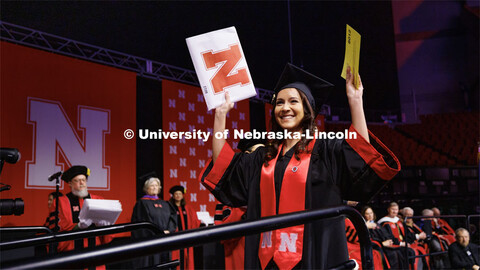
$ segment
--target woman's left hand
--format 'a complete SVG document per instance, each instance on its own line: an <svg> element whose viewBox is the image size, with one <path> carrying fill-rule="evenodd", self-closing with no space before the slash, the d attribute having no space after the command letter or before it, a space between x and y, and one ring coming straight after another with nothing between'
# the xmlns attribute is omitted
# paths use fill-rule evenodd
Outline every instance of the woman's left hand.
<svg viewBox="0 0 480 270"><path fill-rule="evenodd" d="M368 142L370 142L369 137L368 130L364 113L363 108L363 98L362 100L363 92L363 85L361 81L360 75L358 75L358 89L354 85L353 75L350 67L347 67L346 78L346 92L351 113L352 119L352 125L363 138Z"/></svg>
<svg viewBox="0 0 480 270"><path fill-rule="evenodd" d="M348 65L346 73L346 93L349 101L355 101L359 100L360 101L362 100L363 92L363 85L361 79L359 74L358 76L358 88L359 89L355 88L354 81L353 77L354 77L351 71L351 69Z"/></svg>

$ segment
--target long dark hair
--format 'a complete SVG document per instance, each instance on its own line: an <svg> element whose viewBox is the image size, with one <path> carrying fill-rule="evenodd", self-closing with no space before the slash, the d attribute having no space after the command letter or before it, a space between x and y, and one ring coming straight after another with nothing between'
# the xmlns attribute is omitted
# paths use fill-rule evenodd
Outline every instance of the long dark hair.
<svg viewBox="0 0 480 270"><path fill-rule="evenodd" d="M169 201L172 205L173 206L175 207L176 205L175 201L173 197L173 195L169 200ZM180 205L181 203L181 207L184 207L186 204L186 202L184 198L182 198Z"/></svg>
<svg viewBox="0 0 480 270"><path fill-rule="evenodd" d="M303 92L296 89L300 96L302 101L304 112L304 116L300 123L301 131L303 134L308 129L312 135L316 128L315 123L315 114L306 96ZM266 153L264 158L265 166L269 166L268 162L273 159L274 159L278 152L278 146L285 140L273 139L268 141L266 148ZM294 157L298 160L300 160L299 153L306 151L307 146L311 139L306 139L306 136L302 136L301 140L295 145L295 152ZM277 122L275 118L275 109L277 101L277 97L274 98L273 104L273 108L271 112L270 126L272 132L282 132L283 130ZM308 150L311 151L311 149Z"/></svg>
<svg viewBox="0 0 480 270"><path fill-rule="evenodd" d="M365 219L365 214L368 209L371 209L373 213L373 221L377 220L376 219L376 215L371 206L365 205L367 206L364 206L361 212L363 218Z"/></svg>

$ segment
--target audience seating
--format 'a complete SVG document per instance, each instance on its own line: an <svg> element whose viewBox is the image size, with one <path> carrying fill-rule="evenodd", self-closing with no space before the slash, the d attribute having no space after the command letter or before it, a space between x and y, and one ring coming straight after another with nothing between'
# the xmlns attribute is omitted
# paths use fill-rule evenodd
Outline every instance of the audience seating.
<svg viewBox="0 0 480 270"><path fill-rule="evenodd" d="M421 123L417 124L398 124L393 128L385 124L381 124L369 123L368 127L399 159L403 166L440 166L477 165L477 161L479 136L479 124L480 114L477 112L463 112L458 113L427 115L420 116ZM348 124L344 123L326 122L326 131L342 131L348 128Z"/></svg>

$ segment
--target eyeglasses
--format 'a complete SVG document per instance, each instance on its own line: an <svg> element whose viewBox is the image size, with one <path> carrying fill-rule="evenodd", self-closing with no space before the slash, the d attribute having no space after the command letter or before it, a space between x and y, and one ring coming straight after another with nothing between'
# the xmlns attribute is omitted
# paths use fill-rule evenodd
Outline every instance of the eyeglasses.
<svg viewBox="0 0 480 270"><path fill-rule="evenodd" d="M86 183L87 181L87 179L73 179L72 182L75 183L83 182Z"/></svg>

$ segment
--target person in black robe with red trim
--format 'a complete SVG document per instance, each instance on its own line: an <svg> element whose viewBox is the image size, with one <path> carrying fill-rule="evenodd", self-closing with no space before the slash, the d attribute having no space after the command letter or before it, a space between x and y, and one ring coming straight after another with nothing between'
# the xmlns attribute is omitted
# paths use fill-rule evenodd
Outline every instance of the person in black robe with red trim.
<svg viewBox="0 0 480 270"><path fill-rule="evenodd" d="M407 269L408 265L405 258L404 250L398 246L394 244L394 239L380 226L375 222L376 216L373 210L370 206L365 206L362 210L362 215L366 221L366 225L369 231L374 250L378 250L382 252L382 258L383 264L385 269Z"/></svg>
<svg viewBox="0 0 480 270"><path fill-rule="evenodd" d="M58 225L59 227L59 231L68 231L87 228L92 225L80 222L79 217L80 209L81 211L85 199L103 199L103 197L89 193L87 187L87 181L91 171L86 166L78 165L73 166L63 173L61 179L65 181L70 187L71 191L64 196L58 198L59 200L59 211L58 215L59 219ZM86 238L73 241L63 241L58 244L58 251L66 251L74 249L74 248L87 247L88 243ZM99 237L96 237L95 246L108 243L112 240L112 236L107 235ZM102 226L111 225L99 221L96 225L97 227ZM54 202L51 207L50 211L55 213L55 207L56 203ZM55 225L54 222L50 224L50 228L54 229Z"/></svg>
<svg viewBox="0 0 480 270"><path fill-rule="evenodd" d="M244 269L244 259L245 241L245 237L240 237L238 238L230 239L222 241L222 245L224 246L225 264L225 270L236 269ZM221 204L217 204L216 209L216 213L214 219L216 225L244 220L246 212L246 207L234 208ZM260 146L265 146L265 140L257 139L247 139L243 138L238 143L237 147L240 151L248 154L253 152Z"/></svg>
<svg viewBox="0 0 480 270"><path fill-rule="evenodd" d="M354 87L352 75L348 67L346 88L352 116L351 132L356 132L356 138L342 139L311 139L307 137L307 131L311 135L317 130L313 121L322 103L313 96L326 96L325 88L332 88L331 84L288 63L276 88L273 100L272 121L272 132L291 133L283 139L272 140L267 147L261 147L251 154L235 153L223 138L213 138L213 161L209 163L200 176L201 181L216 197L220 202L233 207L247 206L247 220L255 220L259 218L279 214L342 205L343 200L366 202L400 171L400 162L367 128L363 110L363 87L358 76L358 89ZM326 269L342 264L348 260L348 255L343 217L335 217L306 224L246 237L245 262L245 269L275 268L286 269L298 268L305 269ZM226 115L234 106L227 91L225 95L226 102L215 110L214 133L225 131Z"/></svg>
<svg viewBox="0 0 480 270"><path fill-rule="evenodd" d="M134 207L131 219L132 222L149 222L153 224L165 234L167 234L175 232L177 225L177 219L175 211L169 202L162 200L158 197L162 187L159 179L155 173L150 173L141 177L141 180L145 180L143 190L146 195L141 198L136 203ZM167 263L171 260L171 256L170 252L162 252L162 253L141 257L133 261L133 268L139 268L154 267L163 263ZM155 232L145 229L141 229L132 231L132 239L148 239L157 236Z"/></svg>
<svg viewBox="0 0 480 270"><path fill-rule="evenodd" d="M58 197L62 197L63 195L63 193L54 191L55 192L51 192L48 196L48 202L47 200L48 205L48 208L49 214L43 226L51 228L55 227L55 212L50 212L52 206L57 196ZM57 230L55 231L58 231L58 227Z"/></svg>
<svg viewBox="0 0 480 270"><path fill-rule="evenodd" d="M415 243L416 236L404 225L403 221L398 217L399 211L399 205L395 202L391 202L387 209L388 215L380 219L378 222L382 227L387 235L388 238L393 240L393 247L401 247L404 253L405 265L407 261L405 256L412 257L425 254L425 249L421 246ZM420 257L416 257L415 259L409 259L408 262L411 266L412 269L419 269L428 268L428 265L426 261ZM401 268L407 268L405 266Z"/></svg>
<svg viewBox="0 0 480 270"><path fill-rule="evenodd" d="M173 208L177 219L177 231L182 231L192 229L199 228L201 224L197 217L196 212L191 206L186 204L184 197L186 190L183 186L177 185L170 188L169 192L172 196L169 201ZM172 251L172 259L180 259L180 269L195 269L194 256L194 247L189 247L184 249Z"/></svg>

